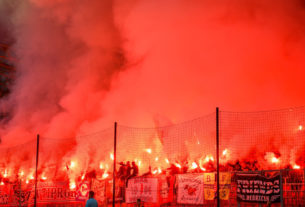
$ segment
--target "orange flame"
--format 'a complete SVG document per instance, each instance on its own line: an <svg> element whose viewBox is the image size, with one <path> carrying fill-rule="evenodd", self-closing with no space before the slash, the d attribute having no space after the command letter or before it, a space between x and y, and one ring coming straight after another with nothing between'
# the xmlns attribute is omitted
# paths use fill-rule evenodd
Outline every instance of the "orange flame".
<svg viewBox="0 0 305 207"><path fill-rule="evenodd" d="M161 174L162 172L161 168L159 167L158 169L158 173Z"/></svg>
<svg viewBox="0 0 305 207"><path fill-rule="evenodd" d="M175 163L175 166L179 168L181 168L181 165L177 163Z"/></svg>
<svg viewBox="0 0 305 207"><path fill-rule="evenodd" d="M76 187L76 185L74 181L70 183L69 186L70 189L75 189Z"/></svg>
<svg viewBox="0 0 305 207"><path fill-rule="evenodd" d="M196 169L198 166L195 161L194 163L193 161L192 165L192 169Z"/></svg>
<svg viewBox="0 0 305 207"><path fill-rule="evenodd" d="M70 167L70 168L74 168L76 166L76 162L72 161L71 160Z"/></svg>
<svg viewBox="0 0 305 207"><path fill-rule="evenodd" d="M144 150L146 151L146 152L150 154L152 153L152 150L149 148L148 148Z"/></svg>
<svg viewBox="0 0 305 207"><path fill-rule="evenodd" d="M274 157L272 157L271 162L274 163L279 163L280 160L278 158Z"/></svg>
<svg viewBox="0 0 305 207"><path fill-rule="evenodd" d="M205 162L214 161L214 160L213 156L209 155L211 156L207 155L205 159Z"/></svg>
<svg viewBox="0 0 305 207"><path fill-rule="evenodd" d="M108 177L110 175L105 171L102 177L102 179L104 179Z"/></svg>
<svg viewBox="0 0 305 207"><path fill-rule="evenodd" d="M300 166L296 164L293 166L293 169L300 169Z"/></svg>
<svg viewBox="0 0 305 207"><path fill-rule="evenodd" d="M7 170L6 168L5 171L5 172L3 176L5 178L7 178L8 175Z"/></svg>

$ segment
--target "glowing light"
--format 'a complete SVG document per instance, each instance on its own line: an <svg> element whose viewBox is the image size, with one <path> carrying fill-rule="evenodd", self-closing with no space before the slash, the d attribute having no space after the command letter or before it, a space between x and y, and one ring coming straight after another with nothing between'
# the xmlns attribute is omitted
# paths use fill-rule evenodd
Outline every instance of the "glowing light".
<svg viewBox="0 0 305 207"><path fill-rule="evenodd" d="M271 162L274 163L279 163L279 159L275 157L272 157Z"/></svg>
<svg viewBox="0 0 305 207"><path fill-rule="evenodd" d="M32 181L34 179L33 175L31 175L30 178Z"/></svg>
<svg viewBox="0 0 305 207"><path fill-rule="evenodd" d="M197 142L198 145L200 145L199 139Z"/></svg>
<svg viewBox="0 0 305 207"><path fill-rule="evenodd" d="M141 160L138 161L138 165L140 168L141 164Z"/></svg>
<svg viewBox="0 0 305 207"><path fill-rule="evenodd" d="M169 161L166 157L165 161L168 165L169 163Z"/></svg>
<svg viewBox="0 0 305 207"><path fill-rule="evenodd" d="M222 154L223 154L224 157L227 153L227 149L225 149Z"/></svg>
<svg viewBox="0 0 305 207"><path fill-rule="evenodd" d="M159 171L157 170L155 170L151 173L154 174L155 174Z"/></svg>
<svg viewBox="0 0 305 207"><path fill-rule="evenodd" d="M1 181L0 185L4 185L4 183L5 182Z"/></svg>
<svg viewBox="0 0 305 207"><path fill-rule="evenodd" d="M303 128L303 126L301 125L299 125L298 129L301 131Z"/></svg>
<svg viewBox="0 0 305 207"><path fill-rule="evenodd" d="M85 175L86 174L82 175L81 180L84 180L85 176Z"/></svg>
<svg viewBox="0 0 305 207"><path fill-rule="evenodd" d="M205 161L205 162L214 161L214 160L213 156L206 156Z"/></svg>
<svg viewBox="0 0 305 207"><path fill-rule="evenodd" d="M104 168L103 163L100 163L99 168L102 169Z"/></svg>
<svg viewBox="0 0 305 207"><path fill-rule="evenodd" d="M192 169L196 169L198 166L194 161L192 164Z"/></svg>
<svg viewBox="0 0 305 207"><path fill-rule="evenodd" d="M108 177L110 175L106 172L105 172L102 177L104 179Z"/></svg>
<svg viewBox="0 0 305 207"><path fill-rule="evenodd" d="M24 172L22 170L20 173L20 176L23 176L24 174Z"/></svg>
<svg viewBox="0 0 305 207"><path fill-rule="evenodd" d="M114 160L114 156L112 152L110 155L111 160Z"/></svg>
<svg viewBox="0 0 305 207"><path fill-rule="evenodd" d="M26 184L30 183L29 182L29 180L26 180Z"/></svg>
<svg viewBox="0 0 305 207"><path fill-rule="evenodd" d="M71 161L70 166L70 168L74 168L76 165L77 164L73 161Z"/></svg>
<svg viewBox="0 0 305 207"><path fill-rule="evenodd" d="M202 167L199 168L203 171L206 171L206 169Z"/></svg>
<svg viewBox="0 0 305 207"><path fill-rule="evenodd" d="M43 180L47 180L47 177L43 175L42 175L41 179Z"/></svg>
<svg viewBox="0 0 305 207"><path fill-rule="evenodd" d="M5 171L5 172L3 176L5 178L7 178L8 175L7 170L6 168Z"/></svg>
<svg viewBox="0 0 305 207"><path fill-rule="evenodd" d="M161 174L162 172L161 168L159 167L158 169L158 173Z"/></svg>
<svg viewBox="0 0 305 207"><path fill-rule="evenodd" d="M76 186L75 182L71 182L73 183L70 183L69 188L71 189L75 189L76 187Z"/></svg>
<svg viewBox="0 0 305 207"><path fill-rule="evenodd" d="M144 150L146 151L146 152L150 154L152 153L152 150L149 148Z"/></svg>
<svg viewBox="0 0 305 207"><path fill-rule="evenodd" d="M175 166L179 168L181 168L181 165L177 163L175 163Z"/></svg>
<svg viewBox="0 0 305 207"><path fill-rule="evenodd" d="M155 159L156 163L159 159L157 156Z"/></svg>
<svg viewBox="0 0 305 207"><path fill-rule="evenodd" d="M293 169L300 169L300 166L296 164L293 166Z"/></svg>

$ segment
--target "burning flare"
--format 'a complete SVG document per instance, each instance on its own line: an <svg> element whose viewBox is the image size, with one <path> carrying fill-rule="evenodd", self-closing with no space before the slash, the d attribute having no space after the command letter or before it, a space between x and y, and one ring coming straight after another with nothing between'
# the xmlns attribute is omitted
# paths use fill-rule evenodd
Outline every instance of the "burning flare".
<svg viewBox="0 0 305 207"><path fill-rule="evenodd" d="M146 152L150 154L152 153L152 150L149 148L148 148L144 150L146 151Z"/></svg>

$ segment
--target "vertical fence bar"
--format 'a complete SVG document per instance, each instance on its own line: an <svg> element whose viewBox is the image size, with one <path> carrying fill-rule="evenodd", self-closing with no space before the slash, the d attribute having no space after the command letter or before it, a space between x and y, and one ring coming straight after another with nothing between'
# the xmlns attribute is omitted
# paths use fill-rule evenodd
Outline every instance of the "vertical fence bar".
<svg viewBox="0 0 305 207"><path fill-rule="evenodd" d="M220 202L219 185L219 176L220 178L219 173L219 109L217 106L216 111L216 151L217 167L217 193L216 191L217 197L217 207L220 207Z"/></svg>
<svg viewBox="0 0 305 207"><path fill-rule="evenodd" d="M113 199L112 206L115 207L115 182L116 166L116 147L117 131L117 122L115 122L114 125L114 151L113 156L114 154L113 167Z"/></svg>
<svg viewBox="0 0 305 207"><path fill-rule="evenodd" d="M302 205L305 205L305 167L303 170L303 184L302 182L303 186L303 200Z"/></svg>
<svg viewBox="0 0 305 207"><path fill-rule="evenodd" d="M38 168L39 154L39 139L40 137L38 133L37 135L37 141L36 156L36 161L35 176L35 188L34 203L34 207L38 206L37 205L37 182L38 178L37 180L38 172L37 173Z"/></svg>
<svg viewBox="0 0 305 207"><path fill-rule="evenodd" d="M280 170L280 197L281 207L284 207L284 199L283 194L284 196L283 189L284 189L283 186L283 177L282 179L283 175L282 170Z"/></svg>

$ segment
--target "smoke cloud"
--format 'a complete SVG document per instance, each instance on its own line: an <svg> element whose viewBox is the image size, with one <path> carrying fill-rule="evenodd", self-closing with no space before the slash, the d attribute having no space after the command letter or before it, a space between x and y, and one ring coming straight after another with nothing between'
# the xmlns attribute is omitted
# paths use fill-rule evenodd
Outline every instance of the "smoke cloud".
<svg viewBox="0 0 305 207"><path fill-rule="evenodd" d="M8 0L0 2L0 11L11 11L5 18L6 26L14 40L13 49L16 59L15 63L17 75L12 92L6 99L1 100L1 109L10 116L3 120L1 126L2 145L9 146L33 139L38 132L45 137L74 137L80 134L94 132L110 126L116 121L123 125L136 126L157 126L180 122L212 112L219 106L221 110L244 111L263 110L304 105L305 49L305 3L300 0L284 1L242 0L200 1L178 0L174 1L148 0L143 1L131 0L93 0L86 2L79 0ZM88 154L89 149L82 148L84 141L77 140L76 154ZM271 152L266 156L269 160Z"/></svg>

